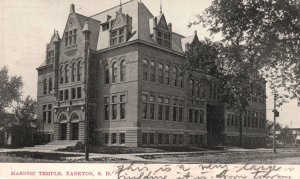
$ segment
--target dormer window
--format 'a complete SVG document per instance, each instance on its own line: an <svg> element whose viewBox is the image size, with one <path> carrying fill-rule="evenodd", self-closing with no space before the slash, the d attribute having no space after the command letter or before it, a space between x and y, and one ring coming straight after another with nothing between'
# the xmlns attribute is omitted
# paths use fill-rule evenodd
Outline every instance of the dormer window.
<svg viewBox="0 0 300 179"><path fill-rule="evenodd" d="M160 45L166 47L168 47L169 49L170 45L170 37L169 32L163 32L158 30L157 42L159 46Z"/></svg>
<svg viewBox="0 0 300 179"><path fill-rule="evenodd" d="M47 52L47 64L53 63L54 61L54 50L51 50Z"/></svg>
<svg viewBox="0 0 300 179"><path fill-rule="evenodd" d="M114 46L112 45L117 45L125 42L125 32L124 28L120 28L120 29L115 30L111 32L111 45Z"/></svg>
<svg viewBox="0 0 300 179"><path fill-rule="evenodd" d="M69 31L65 33L65 45L66 47L69 46L76 44L77 40L77 29L75 29L70 31Z"/></svg>
<svg viewBox="0 0 300 179"><path fill-rule="evenodd" d="M109 23L106 23L102 25L102 31L107 31L109 28Z"/></svg>

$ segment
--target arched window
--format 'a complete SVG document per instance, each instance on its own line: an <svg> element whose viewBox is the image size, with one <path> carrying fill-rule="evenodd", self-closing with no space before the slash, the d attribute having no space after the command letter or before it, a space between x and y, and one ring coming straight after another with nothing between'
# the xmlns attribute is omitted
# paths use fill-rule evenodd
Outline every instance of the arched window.
<svg viewBox="0 0 300 179"><path fill-rule="evenodd" d="M51 76L49 79L48 89L49 87L49 93L51 93L53 89L53 84Z"/></svg>
<svg viewBox="0 0 300 179"><path fill-rule="evenodd" d="M104 82L105 84L109 84L110 82L110 77L109 66L106 64L104 68L104 79L105 77Z"/></svg>
<svg viewBox="0 0 300 179"><path fill-rule="evenodd" d="M173 69L173 78L172 76L173 81L173 85L176 86L178 85L178 78L177 69L175 66Z"/></svg>
<svg viewBox="0 0 300 179"><path fill-rule="evenodd" d="M113 74L112 79L112 83L116 83L117 81L117 64L115 61L112 66L112 76Z"/></svg>
<svg viewBox="0 0 300 179"><path fill-rule="evenodd" d="M163 66L164 65L160 64L158 66L158 79L159 83L161 83L162 85L163 81Z"/></svg>
<svg viewBox="0 0 300 179"><path fill-rule="evenodd" d="M205 84L203 80L200 80L199 84L200 86L200 96L203 98L205 98Z"/></svg>
<svg viewBox="0 0 300 179"><path fill-rule="evenodd" d="M155 82L155 63L153 60L150 64L150 80L151 82Z"/></svg>
<svg viewBox="0 0 300 179"><path fill-rule="evenodd" d="M170 83L170 66L168 65L166 65L165 70L165 84L169 85Z"/></svg>
<svg viewBox="0 0 300 179"><path fill-rule="evenodd" d="M81 80L82 68L82 64L80 60L77 64L77 81L80 81Z"/></svg>
<svg viewBox="0 0 300 179"><path fill-rule="evenodd" d="M64 69L62 65L60 68L59 77L60 75L60 84L63 84L64 82L64 75L63 77L64 73L64 70L62 69Z"/></svg>
<svg viewBox="0 0 300 179"><path fill-rule="evenodd" d="M65 66L65 72L64 70L65 74L65 83L68 83L69 81L69 75L68 77L69 67L67 63Z"/></svg>
<svg viewBox="0 0 300 179"><path fill-rule="evenodd" d="M198 98L200 95L200 89L199 84L200 86L198 79L195 84L195 94Z"/></svg>
<svg viewBox="0 0 300 179"><path fill-rule="evenodd" d="M149 60L145 59L143 61L143 80L147 80L146 81L148 80L148 75L149 71L148 66L148 61Z"/></svg>
<svg viewBox="0 0 300 179"><path fill-rule="evenodd" d="M179 86L182 87L184 86L184 82L183 73L182 69L179 69Z"/></svg>
<svg viewBox="0 0 300 179"><path fill-rule="evenodd" d="M126 80L126 67L125 60L123 60L120 65L120 80L121 82Z"/></svg>
<svg viewBox="0 0 300 179"><path fill-rule="evenodd" d="M72 62L71 71L71 82L74 82L76 78L76 74L75 69L76 71L75 67L76 69L75 61L73 64Z"/></svg>
<svg viewBox="0 0 300 179"><path fill-rule="evenodd" d="M191 78L189 81L189 93L190 95L194 95L194 82Z"/></svg>
<svg viewBox="0 0 300 179"><path fill-rule="evenodd" d="M59 122L63 122L67 121L67 119L66 115L62 114L59 118Z"/></svg>
<svg viewBox="0 0 300 179"><path fill-rule="evenodd" d="M43 84L43 94L47 94L47 79L44 79Z"/></svg>

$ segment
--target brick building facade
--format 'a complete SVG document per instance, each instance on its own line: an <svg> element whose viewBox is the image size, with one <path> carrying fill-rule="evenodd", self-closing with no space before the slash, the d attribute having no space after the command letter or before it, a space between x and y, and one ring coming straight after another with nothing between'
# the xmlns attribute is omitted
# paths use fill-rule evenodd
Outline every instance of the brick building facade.
<svg viewBox="0 0 300 179"><path fill-rule="evenodd" d="M145 146L220 145L238 145L240 133L240 125L242 128L244 145L258 145L263 143L267 134L265 128L266 105L264 97L259 97L251 103L240 124L239 117L222 102L221 90L218 86L218 79L200 70L187 67L186 52L199 42L197 33L189 37L185 37L174 32L171 23L168 24L162 11L158 16L153 16L141 1L133 0L89 17L81 15L75 12L75 6L71 5L68 19L62 38L56 30L46 48L46 59L38 69L38 117L42 124L41 130L49 140L84 140L86 119L88 115L90 141L95 145L121 146L140 147Z"/></svg>

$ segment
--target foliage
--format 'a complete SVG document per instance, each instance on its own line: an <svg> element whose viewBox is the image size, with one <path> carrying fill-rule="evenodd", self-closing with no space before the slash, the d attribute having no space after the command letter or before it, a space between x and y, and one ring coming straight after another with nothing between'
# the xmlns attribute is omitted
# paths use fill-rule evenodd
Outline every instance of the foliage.
<svg viewBox="0 0 300 179"><path fill-rule="evenodd" d="M15 109L16 113L16 116L18 120L19 124L20 124L25 127L29 127L30 123L36 120L36 112L37 104L36 100L33 99L29 96L28 96L24 99L26 100L21 100L21 101Z"/></svg>
<svg viewBox="0 0 300 179"><path fill-rule="evenodd" d="M6 125L6 124L10 122L8 121L14 119L12 118L14 117L7 113L6 109L10 107L12 107L13 102L17 102L21 100L20 99L22 93L21 89L23 85L23 84L22 80L20 76L13 76L9 77L8 72L8 70L6 66L3 67L1 67L0 72L0 119L0 126Z"/></svg>
<svg viewBox="0 0 300 179"><path fill-rule="evenodd" d="M229 74L234 77L243 76L248 73L256 74L257 72L265 79L270 82L273 93L277 93L281 89L287 91L277 96L279 106L286 102L286 99L300 97L300 91L299 87L300 83L300 4L298 0L213 0L212 4L203 14L196 16L199 18L189 26L200 24L208 28L212 35L220 35L224 48L220 50L219 60L222 59L224 64L224 74ZM243 85L250 86L254 83L257 76L245 76L244 82L241 80L240 88L232 88L231 90L235 95L248 89Z"/></svg>

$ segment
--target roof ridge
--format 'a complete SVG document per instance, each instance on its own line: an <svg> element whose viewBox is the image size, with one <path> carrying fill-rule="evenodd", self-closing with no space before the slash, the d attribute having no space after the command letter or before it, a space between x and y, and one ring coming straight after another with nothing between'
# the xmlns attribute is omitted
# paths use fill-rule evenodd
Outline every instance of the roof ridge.
<svg viewBox="0 0 300 179"><path fill-rule="evenodd" d="M74 13L77 15L82 16L95 21L102 22L98 20L90 17L88 16L83 15L78 13Z"/></svg>
<svg viewBox="0 0 300 179"><path fill-rule="evenodd" d="M120 6L121 5L118 5L113 7L100 12L90 16L88 17L92 18L94 16L101 14L105 12L113 9ZM127 4L131 2L136 1L137 0L132 0L128 1L122 4L122 5Z"/></svg>

